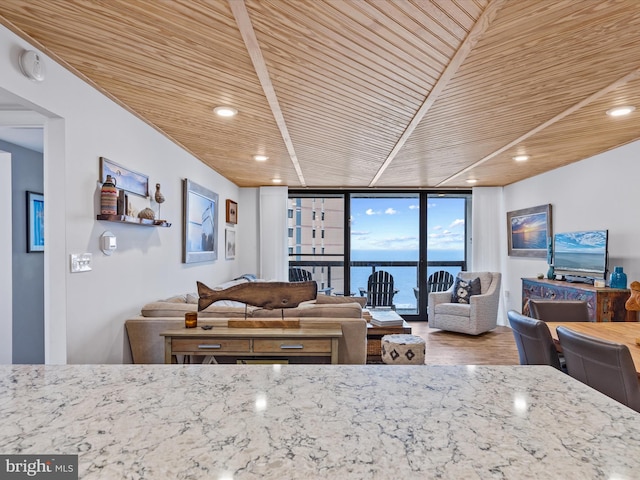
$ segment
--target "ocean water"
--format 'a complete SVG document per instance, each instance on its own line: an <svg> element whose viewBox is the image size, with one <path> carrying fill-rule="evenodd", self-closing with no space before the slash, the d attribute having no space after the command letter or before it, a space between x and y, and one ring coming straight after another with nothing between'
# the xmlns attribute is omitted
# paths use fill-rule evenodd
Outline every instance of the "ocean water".
<svg viewBox="0 0 640 480"><path fill-rule="evenodd" d="M383 269L393 275L395 288L399 290L394 299L397 308L416 308L417 302L413 288L418 285L417 266L413 267L377 267L376 270ZM408 250L353 250L351 256L352 261L418 261L419 256L418 251ZM371 267L351 267L351 291L359 296L359 286L366 289L368 277L371 273ZM464 261L464 250L430 250L428 261ZM428 267L427 277L437 270L444 270L450 272L455 278L461 267ZM421 283L423 286L426 281L426 277Z"/></svg>
<svg viewBox="0 0 640 480"><path fill-rule="evenodd" d="M539 231L534 231L512 234L512 248L517 249L547 249L547 239L546 230L537 230Z"/></svg>
<svg viewBox="0 0 640 480"><path fill-rule="evenodd" d="M602 252L591 253L589 252L582 251L578 253L572 252L556 252L554 258L554 264L558 266L559 269L565 269L569 270L574 269L578 271L586 271L599 272L605 270L606 260L606 254Z"/></svg>

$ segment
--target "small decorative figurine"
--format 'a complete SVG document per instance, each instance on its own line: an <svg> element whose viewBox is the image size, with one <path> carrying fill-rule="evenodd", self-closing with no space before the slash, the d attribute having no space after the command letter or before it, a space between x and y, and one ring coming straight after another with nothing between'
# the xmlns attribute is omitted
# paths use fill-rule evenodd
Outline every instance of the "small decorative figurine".
<svg viewBox="0 0 640 480"><path fill-rule="evenodd" d="M158 183L156 184L155 199L156 203L158 203L158 218L160 218L160 206L165 200L165 196L161 193L160 189L161 185Z"/></svg>

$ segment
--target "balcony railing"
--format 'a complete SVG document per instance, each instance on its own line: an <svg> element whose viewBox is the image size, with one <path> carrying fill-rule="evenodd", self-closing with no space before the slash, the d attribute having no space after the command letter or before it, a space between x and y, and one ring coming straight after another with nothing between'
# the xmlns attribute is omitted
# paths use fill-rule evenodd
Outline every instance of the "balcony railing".
<svg viewBox="0 0 640 480"><path fill-rule="evenodd" d="M349 263L351 284L351 288L344 288L344 262L336 260L289 260L289 266L304 268L310 271L321 288L332 287L334 295L357 295L358 287L366 287L368 276L382 269L388 271L394 278L395 288L399 290L394 299L394 303L400 314L417 314L417 296L413 289L426 285L426 278L420 282L418 278L418 261L353 261ZM455 276L460 270L466 270L466 261L446 261L427 261L427 276L438 270L447 270ZM312 256L318 259L318 254ZM296 259L302 255L295 255Z"/></svg>

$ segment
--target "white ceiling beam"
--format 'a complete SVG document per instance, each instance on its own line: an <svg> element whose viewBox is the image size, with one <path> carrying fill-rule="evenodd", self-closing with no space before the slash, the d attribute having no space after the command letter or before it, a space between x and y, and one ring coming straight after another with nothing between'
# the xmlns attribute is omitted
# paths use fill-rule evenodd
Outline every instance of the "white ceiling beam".
<svg viewBox="0 0 640 480"><path fill-rule="evenodd" d="M508 150L536 134L595 101L629 82L640 78L640 68L638 68L591 95L529 131L495 151L491 153L440 182L436 187L439 187L455 179Z"/></svg>
<svg viewBox="0 0 640 480"><path fill-rule="evenodd" d="M228 0L240 32L253 64L256 73L258 77L286 147L300 183L302 187L307 187L285 120L269 75L267 66L263 56L245 4L243 0Z"/></svg>
<svg viewBox="0 0 640 480"><path fill-rule="evenodd" d="M395 158L406 142L449 83L476 44L495 18L499 10L506 0L493 0L487 6L470 31L435 84L399 139L371 181L368 187L374 187L384 172Z"/></svg>

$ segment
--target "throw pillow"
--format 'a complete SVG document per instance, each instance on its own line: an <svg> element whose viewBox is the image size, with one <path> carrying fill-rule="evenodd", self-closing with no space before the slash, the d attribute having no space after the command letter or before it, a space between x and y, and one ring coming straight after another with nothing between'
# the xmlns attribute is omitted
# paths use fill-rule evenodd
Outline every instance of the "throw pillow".
<svg viewBox="0 0 640 480"><path fill-rule="evenodd" d="M199 297L197 293L188 293L186 296L186 303L193 304L198 304Z"/></svg>
<svg viewBox="0 0 640 480"><path fill-rule="evenodd" d="M471 280L464 280L458 276L455 282L451 302L453 303L470 304L470 296L481 294L481 283L479 278L475 278Z"/></svg>

